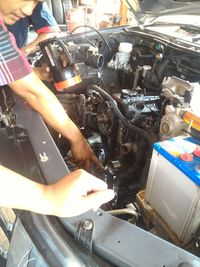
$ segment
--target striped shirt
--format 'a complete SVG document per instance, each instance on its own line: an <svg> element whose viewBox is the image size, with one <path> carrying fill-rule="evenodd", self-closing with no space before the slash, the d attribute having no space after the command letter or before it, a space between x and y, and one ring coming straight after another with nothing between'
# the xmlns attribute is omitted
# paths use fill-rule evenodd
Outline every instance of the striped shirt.
<svg viewBox="0 0 200 267"><path fill-rule="evenodd" d="M24 77L30 73L31 73L32 69L25 56L18 48L17 46L13 35L7 31L7 29L4 24L3 19L0 15L0 86L6 85L11 83Z"/></svg>

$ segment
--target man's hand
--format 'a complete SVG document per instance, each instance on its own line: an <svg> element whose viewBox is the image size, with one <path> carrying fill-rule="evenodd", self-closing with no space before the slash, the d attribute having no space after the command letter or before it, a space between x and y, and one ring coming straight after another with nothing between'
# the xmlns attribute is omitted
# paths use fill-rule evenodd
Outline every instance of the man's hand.
<svg viewBox="0 0 200 267"><path fill-rule="evenodd" d="M53 80L52 74L51 73L49 67L45 66L46 67L35 67L33 68L34 72L40 80L45 81L47 81L52 82Z"/></svg>
<svg viewBox="0 0 200 267"><path fill-rule="evenodd" d="M54 184L48 185L39 184L20 175L0 165L0 207L8 207L18 209L27 210L42 214L59 216L60 217L69 217L78 215L92 209L96 209L105 203L111 200L114 196L114 192L111 190L107 190L107 184L101 180L80 169L65 176ZM17 185L17 189L14 185Z"/></svg>
<svg viewBox="0 0 200 267"><path fill-rule="evenodd" d="M27 56L33 53L34 53L40 49L39 45L38 44L44 40L46 40L50 38L52 38L59 34L59 29L58 27L58 31L54 32L40 33L37 37L37 38L32 41L22 48L19 50L23 51L23 53Z"/></svg>
<svg viewBox="0 0 200 267"><path fill-rule="evenodd" d="M76 141L78 142L71 143L71 150L73 158L73 159L79 166L79 167L83 168L88 171L89 171L91 162L95 163L99 168L102 168L102 165L95 155L83 136L80 136L79 140Z"/></svg>
<svg viewBox="0 0 200 267"><path fill-rule="evenodd" d="M107 184L101 180L91 175L83 170L80 169L71 173L60 180L54 184L45 186L44 189L44 202L48 206L43 207L47 214L55 215L61 217L69 217L76 216L87 211L91 209L96 209L105 203L113 199L114 195L113 191L107 189Z"/></svg>
<svg viewBox="0 0 200 267"><path fill-rule="evenodd" d="M25 99L34 109L40 113L45 121L59 133L70 142L72 154L76 162L87 170L89 170L91 160L101 168L101 164L97 159L77 127L73 122L67 115L65 111L60 103L56 97L42 82L35 73L32 73L21 79L10 84L11 89Z"/></svg>

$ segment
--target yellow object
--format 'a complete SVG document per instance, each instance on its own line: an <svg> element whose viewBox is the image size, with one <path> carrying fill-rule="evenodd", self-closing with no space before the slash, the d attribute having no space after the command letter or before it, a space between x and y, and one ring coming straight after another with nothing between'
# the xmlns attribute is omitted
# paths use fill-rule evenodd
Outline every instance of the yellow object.
<svg viewBox="0 0 200 267"><path fill-rule="evenodd" d="M184 113L183 116L183 120L187 123L191 125L191 127L199 131L200 131L200 118L195 115L191 112L188 111Z"/></svg>

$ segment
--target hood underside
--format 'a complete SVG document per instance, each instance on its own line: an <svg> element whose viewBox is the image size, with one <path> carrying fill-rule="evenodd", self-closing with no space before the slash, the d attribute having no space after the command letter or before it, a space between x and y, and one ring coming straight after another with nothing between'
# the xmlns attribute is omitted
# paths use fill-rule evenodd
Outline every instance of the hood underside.
<svg viewBox="0 0 200 267"><path fill-rule="evenodd" d="M166 15L191 14L200 15L200 1L194 1L196 0L191 1L179 0L126 0L127 3L129 7L132 11L136 17L141 18L145 15L150 14L148 15L157 16Z"/></svg>

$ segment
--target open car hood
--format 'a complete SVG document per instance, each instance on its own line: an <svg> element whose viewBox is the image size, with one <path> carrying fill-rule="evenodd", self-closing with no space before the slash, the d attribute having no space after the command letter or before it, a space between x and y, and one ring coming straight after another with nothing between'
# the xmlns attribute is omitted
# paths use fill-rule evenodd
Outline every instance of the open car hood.
<svg viewBox="0 0 200 267"><path fill-rule="evenodd" d="M145 0L141 1L137 0L126 0L128 6L134 15L139 24L144 24L147 17L157 18L158 16L173 15L181 15L186 14L199 15L200 1L196 0L192 1L178 0Z"/></svg>

